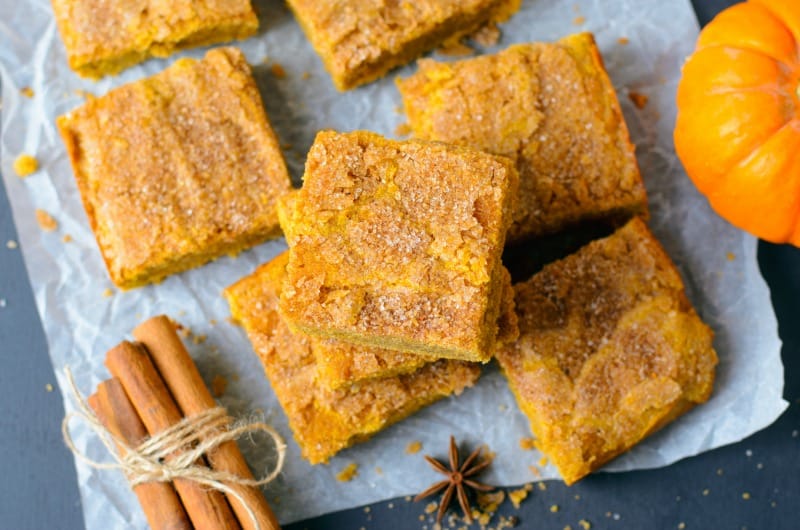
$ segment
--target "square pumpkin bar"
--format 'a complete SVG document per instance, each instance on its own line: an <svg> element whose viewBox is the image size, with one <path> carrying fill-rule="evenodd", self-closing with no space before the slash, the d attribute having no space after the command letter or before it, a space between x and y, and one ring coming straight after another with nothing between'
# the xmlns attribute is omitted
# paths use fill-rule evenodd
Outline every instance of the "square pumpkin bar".
<svg viewBox="0 0 800 530"><path fill-rule="evenodd" d="M281 215L290 249L286 286L281 299L281 310L292 328L305 333L364 345L432 356L486 362L491 358L498 332L498 321L505 271L500 260L519 177L510 159L451 145L416 141L398 142L367 132L341 133L320 131L308 155L302 189L289 201L292 207Z"/></svg>
<svg viewBox="0 0 800 530"><path fill-rule="evenodd" d="M180 49L246 38L256 33L259 22L248 0L218 0L211 2L200 0L147 0L135 2L100 0L52 0L54 15L66 49L70 67L81 76L97 79L105 75L113 75L150 57L166 57Z"/></svg>
<svg viewBox="0 0 800 530"><path fill-rule="evenodd" d="M160 74L118 88L61 117L57 123L68 152L87 215L112 280L123 289L161 280L165 276L197 266L222 255L234 253L281 234L276 212L278 199L290 190L289 176L275 135L270 126L244 54L232 47L209 51L203 60L181 59Z"/></svg>
<svg viewBox="0 0 800 530"><path fill-rule="evenodd" d="M566 484L571 484L608 462L697 404L707 401L712 391L717 356L712 346L713 332L700 319L684 294L684 286L674 265L641 219L635 218L611 236L591 243L572 255L550 265L524 283L515 286L520 335L517 342L496 355L523 412L528 416L539 449L557 466Z"/></svg>
<svg viewBox="0 0 800 530"><path fill-rule="evenodd" d="M616 95L591 34L581 33L556 42L514 45L499 53L451 63L441 63L428 59L420 59L418 73L397 82L411 129L417 138L459 144L514 158L520 175L519 203L508 237L510 242L557 232L569 226L598 219L621 223L634 215L647 213L646 195L629 135Z"/></svg>
<svg viewBox="0 0 800 530"><path fill-rule="evenodd" d="M427 405L452 394L458 394L477 380L481 372L480 365L460 361L442 360L426 364L412 373L390 377L332 390L319 383L319 372L313 343L307 336L290 331L278 309L278 303L285 280L288 255L284 253L225 290L225 295L231 307L233 317L243 325L263 365L271 385L288 418L290 426L304 458L313 464L324 463L340 450L367 439L384 428L412 414Z"/></svg>
<svg viewBox="0 0 800 530"><path fill-rule="evenodd" d="M373 0L288 0L288 3L339 90L347 90L380 78L393 68L404 64L447 41L469 35L488 23L501 22L518 10L522 0L403 0L388 2Z"/></svg>

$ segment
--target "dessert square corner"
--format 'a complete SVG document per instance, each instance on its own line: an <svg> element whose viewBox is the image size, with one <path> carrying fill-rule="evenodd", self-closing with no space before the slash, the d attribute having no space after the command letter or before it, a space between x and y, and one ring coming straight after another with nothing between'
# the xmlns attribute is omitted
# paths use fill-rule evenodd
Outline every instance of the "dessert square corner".
<svg viewBox="0 0 800 530"><path fill-rule="evenodd" d="M712 391L717 356L712 345L713 331L703 323L686 297L682 280L668 256L642 220L635 218L611 236L591 243L576 253L550 265L526 281L515 285L515 299L520 335L517 342L499 351L496 357L523 412L528 416L537 446L559 470L565 482L569 485L608 462L696 405L707 401Z"/></svg>
<svg viewBox="0 0 800 530"><path fill-rule="evenodd" d="M367 132L342 133L320 131L308 155L302 190L293 195L282 215L290 248L287 282L281 300L281 310L291 326L306 333L366 345L433 356L487 362L491 357L497 334L504 274L500 258L511 217L518 177L510 159L445 144L416 141L398 142Z"/></svg>
<svg viewBox="0 0 800 530"><path fill-rule="evenodd" d="M166 57L181 49L247 38L255 34L258 28L258 20L249 0L228 0L212 3L189 0L178 5L164 0L151 0L145 3L146 10L137 2L106 2L98 0L51 0L54 16L66 50L69 66L81 76L96 79L106 75L113 75L150 57Z"/></svg>
<svg viewBox="0 0 800 530"><path fill-rule="evenodd" d="M202 60L180 59L160 74L121 86L58 118L57 125L65 143L87 216L112 280L123 289L159 281L165 276L197 266L220 256L235 253L280 234L276 208L278 199L291 189L289 177L277 139L269 123L249 67L243 54L237 48L221 48L209 51Z"/></svg>

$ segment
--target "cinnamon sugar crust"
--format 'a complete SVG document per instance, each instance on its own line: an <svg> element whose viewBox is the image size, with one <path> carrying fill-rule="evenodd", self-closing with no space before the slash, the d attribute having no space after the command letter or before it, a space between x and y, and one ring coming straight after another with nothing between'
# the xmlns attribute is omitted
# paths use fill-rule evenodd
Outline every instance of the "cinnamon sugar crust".
<svg viewBox="0 0 800 530"><path fill-rule="evenodd" d="M320 131L308 155L303 188L289 200L293 206L281 214L290 248L287 282L281 301L281 310L291 326L305 333L365 345L426 355L488 362L496 340L504 273L500 258L513 205L518 176L510 160L463 148L419 141L396 142L365 131L345 134Z"/></svg>
<svg viewBox="0 0 800 530"><path fill-rule="evenodd" d="M288 0L288 4L331 75L335 86L340 90L347 90L381 77L394 67L404 64L447 41L453 42L476 31L487 23L502 22L519 9L522 0L402 0L389 2L381 0L341 0L336 2L312 0Z"/></svg>
<svg viewBox="0 0 800 530"><path fill-rule="evenodd" d="M331 390L319 383L319 374L313 342L305 335L292 332L278 311L278 303L285 277L288 254L284 253L227 289L225 293L234 318L244 326L255 350L262 362L271 385L288 418L291 429L305 459L314 464L327 462L338 451L369 438L382 429L412 414L421 408L451 394L458 394L477 380L481 371L479 365L460 361L444 360L429 363L412 373L363 382L357 385Z"/></svg>
<svg viewBox="0 0 800 530"><path fill-rule="evenodd" d="M580 33L555 42L514 45L499 53L451 63L440 63L430 59L420 59L418 73L397 82L411 127L416 138L454 143L514 158L520 175L520 199L508 237L510 242L557 232L569 226L597 219L623 222L634 215L647 215L646 194L618 100L591 33Z"/></svg>
<svg viewBox="0 0 800 530"><path fill-rule="evenodd" d="M497 358L524 413L529 417L537 446L557 466L566 483L571 484L623 452L697 404L707 401L711 393L717 356L712 346L713 331L700 320L684 293L684 287L677 270L642 220L635 218L610 237L591 243L576 253L545 268L529 280L515 286L520 335L516 344L498 351Z"/></svg>
<svg viewBox="0 0 800 530"><path fill-rule="evenodd" d="M58 28L65 46L70 67L80 75L96 79L106 75L113 75L150 57L166 57L181 49L246 38L256 33L259 22L248 0L142 0L131 2L100 0L51 0Z"/></svg>
<svg viewBox="0 0 800 530"><path fill-rule="evenodd" d="M201 264L222 255L237 252L280 234L276 209L278 199L290 190L289 176L274 132L270 127L248 65L242 53L233 47L210 50L202 61L182 59L160 74L118 88L57 119L58 126L67 148L83 203L112 280L121 288L136 287Z"/></svg>

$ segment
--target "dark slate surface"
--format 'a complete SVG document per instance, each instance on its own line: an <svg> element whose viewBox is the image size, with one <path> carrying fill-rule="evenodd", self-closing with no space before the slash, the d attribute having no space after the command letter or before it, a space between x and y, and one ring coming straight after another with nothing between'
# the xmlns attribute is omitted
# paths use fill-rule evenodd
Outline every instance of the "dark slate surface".
<svg viewBox="0 0 800 530"><path fill-rule="evenodd" d="M617 474L596 474L569 488L556 481L547 482L545 491L536 488L518 511L506 504L500 515L518 517L518 528L562 530L568 525L577 530L581 520L589 522L592 528L653 529L798 529L796 509L800 497L800 299L800 248L760 243L758 261L771 290L784 344L783 357L786 368L785 397L792 405L774 425L739 443L688 459L663 469ZM83 524L73 462L61 442L60 426L63 410L58 391L47 391L47 384L55 385L53 370L19 249L6 249L6 241L17 240L4 189L0 188L0 301L0 404L0 529L80 529ZM430 527L431 518L424 513L424 504L397 499L287 526L287 530L316 529L409 529ZM701 23L732 1L726 0L694 0Z"/></svg>

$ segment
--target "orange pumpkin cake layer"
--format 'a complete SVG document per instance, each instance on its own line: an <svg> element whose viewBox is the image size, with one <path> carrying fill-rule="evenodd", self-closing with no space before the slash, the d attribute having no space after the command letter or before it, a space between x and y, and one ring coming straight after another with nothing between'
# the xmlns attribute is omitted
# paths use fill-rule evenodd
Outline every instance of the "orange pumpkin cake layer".
<svg viewBox="0 0 800 530"><path fill-rule="evenodd" d="M288 0L288 3L339 90L347 90L381 77L394 67L404 64L447 41L454 40L474 32L487 23L504 21L520 8L520 0L403 0L388 2L381 0Z"/></svg>
<svg viewBox="0 0 800 530"><path fill-rule="evenodd" d="M66 49L70 67L84 77L95 78L115 74L150 57L167 57L179 49L247 38L257 32L258 20L248 0L146 0L134 2L99 0L51 0L57 24Z"/></svg>
<svg viewBox="0 0 800 530"><path fill-rule="evenodd" d="M520 179L519 203L508 237L510 242L556 232L583 221L600 219L623 222L633 215L647 213L646 196L634 152L615 92L591 33L581 33L556 42L514 45L499 53L451 63L441 63L428 59L420 59L418 73L397 82L410 124L415 137L463 145L516 159Z"/></svg>
<svg viewBox="0 0 800 530"><path fill-rule="evenodd" d="M276 208L277 200L291 189L288 173L275 135L270 126L244 54L232 47L209 51L203 60L181 59L158 75L120 87L59 118L57 124L67 147L82 200L112 280L121 288L130 288L157 281L170 274L194 267L220 256L239 251L280 234Z"/></svg>
<svg viewBox="0 0 800 530"><path fill-rule="evenodd" d="M566 483L571 484L623 452L695 405L706 401L711 394L717 357L712 345L712 332L700 319L684 294L684 287L677 270L642 220L635 218L613 235L589 244L576 253L545 268L529 280L515 286L520 335L515 345L501 350L496 356L524 413L528 416L539 449L557 466Z"/></svg>
<svg viewBox="0 0 800 530"><path fill-rule="evenodd" d="M291 201L292 207L282 215L290 250L287 283L281 299L281 310L291 326L305 333L365 345L433 356L488 362L494 349L505 272L500 260L519 178L511 160L460 147L419 141L397 142L367 132L342 133L320 131L308 155L303 187Z"/></svg>
<svg viewBox="0 0 800 530"><path fill-rule="evenodd" d="M285 323L278 310L278 303L286 273L288 255L284 253L224 291L235 319L243 324L253 345L263 364L271 385L288 418L290 426L305 458L312 464L324 463L340 450L367 439L379 431L439 399L459 392L475 383L480 374L480 365L458 361L442 360L427 364L413 373L365 382L355 386L331 390L320 384L313 343L304 335L293 333Z"/></svg>

